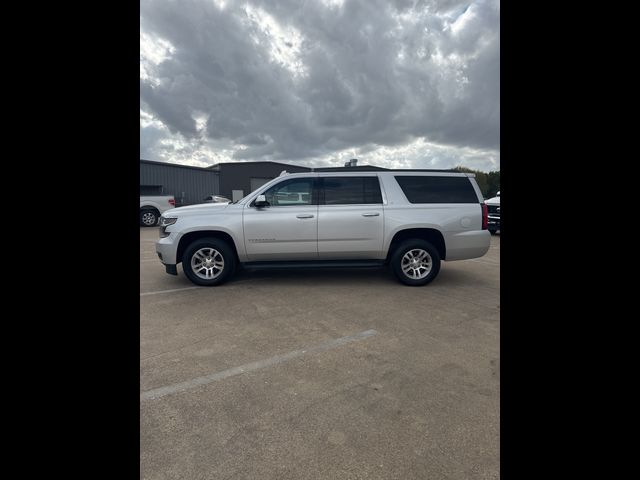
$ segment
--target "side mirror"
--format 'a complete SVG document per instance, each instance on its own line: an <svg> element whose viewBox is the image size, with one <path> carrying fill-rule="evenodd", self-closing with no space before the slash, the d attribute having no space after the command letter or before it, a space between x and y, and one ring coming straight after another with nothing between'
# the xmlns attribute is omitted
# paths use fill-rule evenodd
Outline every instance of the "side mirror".
<svg viewBox="0 0 640 480"><path fill-rule="evenodd" d="M499 197L500 197L500 191L498 191L496 196Z"/></svg>
<svg viewBox="0 0 640 480"><path fill-rule="evenodd" d="M254 206L258 208L266 207L270 205L266 200L266 199L265 195L258 195L254 203Z"/></svg>

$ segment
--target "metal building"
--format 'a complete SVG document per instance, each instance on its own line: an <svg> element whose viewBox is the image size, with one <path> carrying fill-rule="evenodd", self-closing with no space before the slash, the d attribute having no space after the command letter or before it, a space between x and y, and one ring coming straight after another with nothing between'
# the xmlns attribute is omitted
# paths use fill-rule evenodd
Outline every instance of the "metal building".
<svg viewBox="0 0 640 480"><path fill-rule="evenodd" d="M219 163L207 168L220 174L220 195L226 197L235 201L247 195L274 178L278 177L284 169L289 173L307 172L312 170L311 168L277 162L267 161L257 161L255 162Z"/></svg>
<svg viewBox="0 0 640 480"><path fill-rule="evenodd" d="M176 201L176 206L181 206L202 203L206 195L219 194L220 190L219 172L210 169L160 162L150 161L140 159L140 195L173 195Z"/></svg>
<svg viewBox="0 0 640 480"><path fill-rule="evenodd" d="M219 163L206 168L195 167L163 162L150 161L140 159L140 195L173 195L176 201L176 206L182 206L203 203L206 196L213 195L220 195L235 201L245 196L279 175L285 170L289 173L301 173L313 171L364 171L387 170L381 167L371 166L357 166L355 159L348 162L349 166L341 167L332 167L312 168L289 164L269 161L242 162L232 163Z"/></svg>

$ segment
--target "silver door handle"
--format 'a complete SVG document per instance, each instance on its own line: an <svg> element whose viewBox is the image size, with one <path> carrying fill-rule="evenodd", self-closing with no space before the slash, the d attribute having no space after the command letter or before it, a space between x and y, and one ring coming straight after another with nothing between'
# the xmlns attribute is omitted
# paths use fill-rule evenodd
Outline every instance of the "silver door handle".
<svg viewBox="0 0 640 480"><path fill-rule="evenodd" d="M312 218L315 216L312 214L300 214L296 216L297 218L302 219L308 218Z"/></svg>
<svg viewBox="0 0 640 480"><path fill-rule="evenodd" d="M379 216L380 214L376 212L377 213L363 213L362 216L367 217Z"/></svg>

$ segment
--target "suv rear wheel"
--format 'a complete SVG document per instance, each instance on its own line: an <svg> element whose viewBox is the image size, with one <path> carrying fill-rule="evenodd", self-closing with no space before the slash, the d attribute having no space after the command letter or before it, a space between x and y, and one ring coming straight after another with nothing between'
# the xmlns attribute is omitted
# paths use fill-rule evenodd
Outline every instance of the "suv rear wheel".
<svg viewBox="0 0 640 480"><path fill-rule="evenodd" d="M224 241L214 238L205 238L194 241L187 247L182 258L183 271L190 281L198 285L207 286L213 286L218 285L224 282L231 276L235 269L236 265L236 258L232 248Z"/></svg>
<svg viewBox="0 0 640 480"><path fill-rule="evenodd" d="M391 260L391 267L398 280L406 285L415 286L420 286L425 285L432 281L437 275L440 269L440 257L438 251L432 244L427 241L419 239L411 239L403 242L396 248Z"/></svg>

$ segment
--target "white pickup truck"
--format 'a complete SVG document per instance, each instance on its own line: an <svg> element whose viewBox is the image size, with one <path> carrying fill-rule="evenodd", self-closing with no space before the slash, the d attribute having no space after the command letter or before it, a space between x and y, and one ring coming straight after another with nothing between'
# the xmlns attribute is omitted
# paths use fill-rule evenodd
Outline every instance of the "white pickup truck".
<svg viewBox="0 0 640 480"><path fill-rule="evenodd" d="M173 196L140 196L140 225L147 227L156 226L161 214L170 209L175 208L175 200Z"/></svg>
<svg viewBox="0 0 640 480"><path fill-rule="evenodd" d="M300 267L367 267L388 265L402 283L417 286L427 284L438 275L441 260L453 261L481 257L488 251L490 244L487 207L473 175L461 173L412 171L370 172L301 173L280 176L235 203L193 205L165 212L162 216L156 251L168 274L178 275L177 264L181 263L185 275L196 285L211 286L221 284L231 276L239 264L249 268Z"/></svg>

